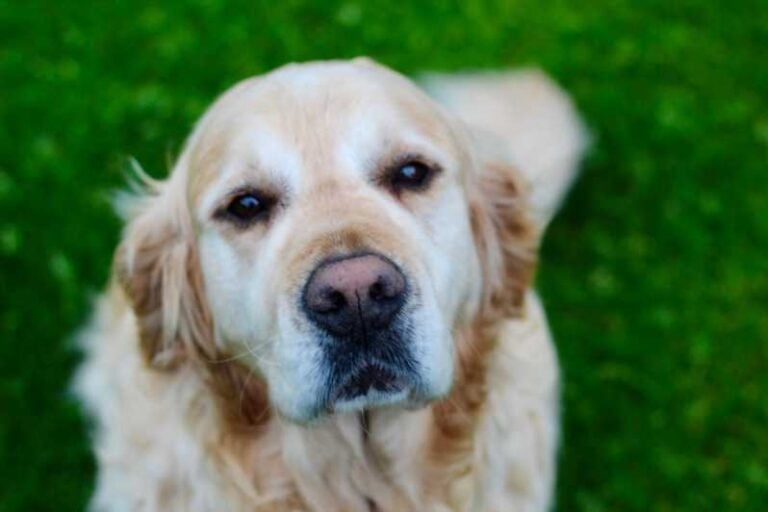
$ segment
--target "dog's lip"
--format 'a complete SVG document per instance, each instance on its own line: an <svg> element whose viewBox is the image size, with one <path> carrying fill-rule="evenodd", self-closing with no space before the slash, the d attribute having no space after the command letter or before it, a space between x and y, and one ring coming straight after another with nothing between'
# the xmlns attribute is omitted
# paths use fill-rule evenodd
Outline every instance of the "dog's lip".
<svg viewBox="0 0 768 512"><path fill-rule="evenodd" d="M383 365L374 363L368 363L351 373L343 380L333 393L331 401L331 405L341 401L350 400L364 396L373 391L386 394L401 392L408 387L408 381L398 372Z"/></svg>

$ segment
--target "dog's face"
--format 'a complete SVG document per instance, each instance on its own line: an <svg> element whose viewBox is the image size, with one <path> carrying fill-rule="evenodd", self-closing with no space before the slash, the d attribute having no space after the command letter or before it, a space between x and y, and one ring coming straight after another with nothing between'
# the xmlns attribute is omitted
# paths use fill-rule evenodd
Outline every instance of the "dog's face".
<svg viewBox="0 0 768 512"><path fill-rule="evenodd" d="M445 114L409 81L379 66L366 62L291 66L236 86L215 103L198 125L167 187L180 189L191 226L195 261L202 276L201 295L217 351L238 359L268 384L270 402L284 417L303 423L329 413L388 405L417 407L447 393L453 381L455 354L454 329L477 312L483 291L482 247L478 247L478 212L472 209L473 158L468 143Z"/></svg>
<svg viewBox="0 0 768 512"><path fill-rule="evenodd" d="M216 327L230 352L242 355L268 382L272 403L287 417L304 422L327 412L395 403L413 406L445 394L452 383L453 343L451 332L460 307L470 301L480 278L462 180L463 156L449 127L434 106L406 81L373 65L293 66L237 88L214 106L194 142L191 187L205 287Z"/></svg>

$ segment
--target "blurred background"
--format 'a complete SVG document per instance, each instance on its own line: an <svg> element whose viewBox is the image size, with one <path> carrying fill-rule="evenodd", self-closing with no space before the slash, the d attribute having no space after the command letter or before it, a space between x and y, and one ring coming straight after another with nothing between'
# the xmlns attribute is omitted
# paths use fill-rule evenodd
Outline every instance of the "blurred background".
<svg viewBox="0 0 768 512"><path fill-rule="evenodd" d="M768 499L768 30L767 1L618 0L548 1L541 0L406 2L372 1L308 1L254 2L207 0L146 2L0 1L0 511L82 510L93 485L94 466L83 421L66 388L78 359L70 335L86 320L93 297L104 285L120 226L107 201L108 193L123 185L126 157L133 154L153 176L163 177L194 121L217 94L237 80L292 61L369 55L403 72L541 66L573 95L596 139L579 184L546 238L538 284L548 307L564 370L564 425L558 493L558 510L595 511L765 510Z"/></svg>

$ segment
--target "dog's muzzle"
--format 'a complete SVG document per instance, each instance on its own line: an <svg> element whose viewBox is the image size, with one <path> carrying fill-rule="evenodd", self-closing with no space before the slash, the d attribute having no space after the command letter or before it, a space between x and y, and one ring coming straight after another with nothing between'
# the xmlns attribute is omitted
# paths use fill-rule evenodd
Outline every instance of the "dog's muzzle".
<svg viewBox="0 0 768 512"><path fill-rule="evenodd" d="M409 296L408 280L396 265L384 256L374 253L363 253L331 258L323 262L313 271L304 288L302 299L303 308L311 321L322 332L321 341L329 370L328 387L326 402L328 408L333 409L340 403L368 397L374 402L387 402L386 397L406 394L416 381L416 370L408 338L407 317L403 312Z"/></svg>

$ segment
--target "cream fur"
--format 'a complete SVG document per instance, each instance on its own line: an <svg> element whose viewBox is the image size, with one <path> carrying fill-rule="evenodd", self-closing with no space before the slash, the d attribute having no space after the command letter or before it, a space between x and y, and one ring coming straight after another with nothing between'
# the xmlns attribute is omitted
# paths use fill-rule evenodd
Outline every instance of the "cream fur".
<svg viewBox="0 0 768 512"><path fill-rule="evenodd" d="M202 119L168 181L156 185L156 193L133 209L116 264L116 278L98 302L93 319L80 337L86 357L74 385L94 423L94 446L99 468L92 511L264 511L495 512L548 510L552 499L558 431L558 365L543 309L535 292L528 290L520 312L489 315L482 301L483 275L501 278L516 267L490 274L487 266L504 264L504 258L524 258L523 248L511 248L485 259L475 249L468 218L473 194L472 173L463 167L498 160L497 147L515 145L513 134L479 135L411 90L406 82L370 61L323 63L302 67L288 80L303 88L323 87L323 79L336 76L348 82L350 104L357 101L356 79L369 95L397 89L415 117L403 117L395 104L370 104L382 112L368 117L415 127L408 144L431 148L446 165L445 186L432 197L397 208L390 199L366 189L352 172L366 148L375 148L382 140L358 113L337 112L325 127L341 136L306 146L280 139L285 149L271 165L288 167L282 178L307 195L295 224L277 224L257 242L238 239L205 223L218 194L233 180L264 179L238 167L242 154L228 141L254 133L247 119L233 127L225 124L228 114L242 107L244 97L266 97L267 103L281 101L269 82L244 82L225 95ZM368 225L367 240L397 254L427 286L440 291L434 299L425 298L417 333L428 361L437 361L434 376L436 400L446 393L440 381L454 379L450 359L475 356L441 344L463 329L471 338L476 319L485 314L492 341L483 369L484 393L465 457L459 453L448 469L431 466L435 419L430 405L409 410L397 407L338 413L301 426L265 409L265 421L254 431L234 429L221 409L202 364L225 354L238 359L244 351L231 340L251 336L246 358L253 379L277 383L281 353L266 339L302 340L306 333L279 319L291 305L269 297L280 296L284 279L300 280L313 260L287 258L286 244L307 244L303 253L320 257L324 248L316 234L340 229ZM507 76L509 88L489 93L485 101L524 105L533 89L543 117L529 104L515 124L553 122L532 132L546 135L547 141L530 140L513 148L522 173L529 179L541 230L553 214L577 166L585 141L569 102L543 75L521 75L518 88L516 75ZM164 250L161 269L152 274L162 285L157 313L152 294L143 304L134 297L145 282L131 278L143 265L148 245ZM254 298L254 318L226 316L232 305L228 292L246 282L265 291ZM341 169L325 181L307 182L306 162L324 162ZM338 210L320 195L324 189L353 198L361 211ZM297 407L294 388L268 394L273 406ZM227 158L210 154L222 145L205 143L213 131L231 150ZM199 263L205 280L197 285L183 269ZM262 255L254 270L243 265L242 255ZM491 108L484 129L498 132L499 125ZM368 224L370 216L390 215L382 228ZM261 138L239 148L256 147L270 158ZM204 314L193 309L201 294L206 306ZM311 349L308 337L291 357ZM537 156L544 147L553 156L548 162ZM224 162L216 174L209 171L213 161ZM248 400L246 379L240 400ZM359 69L375 71L359 79ZM501 244L488 243L486 252ZM488 139L500 135L497 145Z"/></svg>
<svg viewBox="0 0 768 512"><path fill-rule="evenodd" d="M489 151L498 153L512 161L531 186L530 202L536 219L543 227L551 220L577 174L577 167L589 141L589 137L570 100L543 72L533 69L504 72L486 72L459 75L425 74L422 78L423 85L435 98L480 132L491 132L497 138L502 140L501 144L490 144ZM481 135L481 142L488 144L489 138Z"/></svg>

